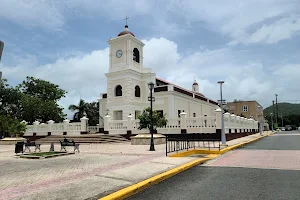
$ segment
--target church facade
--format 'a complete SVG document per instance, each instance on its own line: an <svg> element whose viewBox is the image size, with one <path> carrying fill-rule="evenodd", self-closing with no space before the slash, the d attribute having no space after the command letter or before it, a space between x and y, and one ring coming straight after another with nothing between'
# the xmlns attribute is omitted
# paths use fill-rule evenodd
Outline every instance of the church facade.
<svg viewBox="0 0 300 200"><path fill-rule="evenodd" d="M104 127L103 117L109 115L112 120L126 120L130 114L134 119L137 119L144 109L150 105L148 98L150 92L148 86L148 82L153 82L155 86L153 93L155 100L153 104L153 109L163 114L169 119L180 118L179 114L183 112L187 113L187 117L215 116L215 111L218 107L218 103L206 97L199 92L199 86L196 80L190 85L192 85L191 90L185 89L181 87L157 77L155 73L149 68L144 68L143 62L144 58L143 51L144 44L141 40L137 39L133 33L129 31L127 24L124 30L118 34L117 38L112 38L108 40L109 48L109 71L105 74L107 79L107 93L100 93L99 104L100 122L99 124L101 128Z"/></svg>

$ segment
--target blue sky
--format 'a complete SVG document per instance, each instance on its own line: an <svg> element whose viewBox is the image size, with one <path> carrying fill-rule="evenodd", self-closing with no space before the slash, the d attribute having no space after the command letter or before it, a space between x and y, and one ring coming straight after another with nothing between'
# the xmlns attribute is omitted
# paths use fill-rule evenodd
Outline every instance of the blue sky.
<svg viewBox="0 0 300 200"><path fill-rule="evenodd" d="M45 79L58 84L69 92L66 98L59 103L66 108L69 104L77 103L80 96L88 101L95 101L101 92L106 92L106 80L104 75L108 70L108 47L107 40L111 37L116 37L119 32L123 30L125 22L125 16L129 16L128 24L131 31L146 44L144 48L145 67L151 67L156 74L160 77L189 89L195 75L200 86L201 93L217 101L219 94L217 80L225 80L224 93L226 100L230 101L234 99L249 100L256 100L264 106L269 106L277 93L280 101L289 100L300 100L300 96L298 83L300 71L300 1L294 0L251 0L245 1L187 0L183 1L177 0L164 1L152 0L129 0L125 1L109 0L0 0L1 9L0 16L0 40L6 42L0 69L11 85L19 83L28 75Z"/></svg>

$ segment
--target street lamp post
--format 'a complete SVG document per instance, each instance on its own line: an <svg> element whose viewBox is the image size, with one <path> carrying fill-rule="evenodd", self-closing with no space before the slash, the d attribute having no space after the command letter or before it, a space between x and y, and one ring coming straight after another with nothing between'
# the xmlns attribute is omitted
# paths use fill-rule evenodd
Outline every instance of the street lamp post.
<svg viewBox="0 0 300 200"><path fill-rule="evenodd" d="M148 97L148 101L150 101L150 130L151 136L150 147L150 151L155 151L154 143L153 132L153 114L152 116L153 110L153 105L154 97L152 95L152 91L154 87L154 83L153 82L149 82L151 83L148 83L148 87L150 91L150 97Z"/></svg>
<svg viewBox="0 0 300 200"><path fill-rule="evenodd" d="M262 127L263 119L262 121L263 117L263 114L262 116L261 109L263 107L259 106L257 107L258 109L259 116L258 114L259 120L259 124L260 136L262 136L262 129L263 125Z"/></svg>
<svg viewBox="0 0 300 200"><path fill-rule="evenodd" d="M271 119L272 132L274 130L273 127L273 113L270 113Z"/></svg>
<svg viewBox="0 0 300 200"><path fill-rule="evenodd" d="M221 139L222 145L226 145L226 138L225 134L224 121L223 107L223 103L222 90L222 84L224 84L224 81L218 81L218 82L220 85L220 92L221 104L220 108L221 106L221 112L222 116L221 121L222 125L221 132Z"/></svg>

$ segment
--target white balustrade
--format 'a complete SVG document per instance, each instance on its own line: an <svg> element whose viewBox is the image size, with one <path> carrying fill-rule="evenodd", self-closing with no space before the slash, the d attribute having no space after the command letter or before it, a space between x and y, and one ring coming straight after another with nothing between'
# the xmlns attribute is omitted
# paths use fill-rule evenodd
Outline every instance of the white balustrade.
<svg viewBox="0 0 300 200"><path fill-rule="evenodd" d="M110 120L108 123L108 130L127 130L127 120Z"/></svg>
<svg viewBox="0 0 300 200"><path fill-rule="evenodd" d="M52 120L50 120L46 123L48 124L42 123L40 123L37 121L34 122L33 125L26 125L26 131L24 135L27 136L32 136L34 132L38 136L47 136L50 131L51 135L63 135L63 132L67 132L67 134L76 135L80 135L82 130L82 122L77 122L69 123L69 120L64 120L64 122L62 123L54 123L54 121Z"/></svg>

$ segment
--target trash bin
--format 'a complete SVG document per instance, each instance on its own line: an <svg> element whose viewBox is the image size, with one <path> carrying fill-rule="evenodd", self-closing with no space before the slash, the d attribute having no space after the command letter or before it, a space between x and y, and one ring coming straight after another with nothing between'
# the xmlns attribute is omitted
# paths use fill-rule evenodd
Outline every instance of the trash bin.
<svg viewBox="0 0 300 200"><path fill-rule="evenodd" d="M16 154L22 152L23 155L24 149L24 142L17 142L15 145L15 152Z"/></svg>

